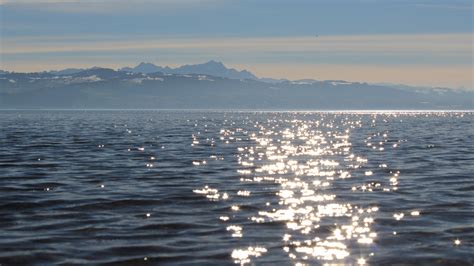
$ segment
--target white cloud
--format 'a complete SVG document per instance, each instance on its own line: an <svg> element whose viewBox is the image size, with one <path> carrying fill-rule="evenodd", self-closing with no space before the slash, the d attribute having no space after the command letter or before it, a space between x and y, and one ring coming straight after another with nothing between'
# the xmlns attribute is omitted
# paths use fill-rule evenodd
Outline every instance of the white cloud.
<svg viewBox="0 0 474 266"><path fill-rule="evenodd" d="M87 36L81 37L57 37L16 38L12 37L3 39L3 47L0 53L6 55L11 54L34 53L39 54L43 53L74 52L131 51L165 49L179 51L203 52L210 51L221 53L253 52L257 53L282 52L304 52L309 53L313 52L330 53L384 54L402 55L419 54L432 54L436 55L451 54L470 56L472 52L472 42L474 35L470 33L460 34L410 34L388 35L340 35L315 37L311 36L289 37L254 37L250 38L240 37L218 38L162 38L142 36L124 36L120 38L112 38Z"/></svg>

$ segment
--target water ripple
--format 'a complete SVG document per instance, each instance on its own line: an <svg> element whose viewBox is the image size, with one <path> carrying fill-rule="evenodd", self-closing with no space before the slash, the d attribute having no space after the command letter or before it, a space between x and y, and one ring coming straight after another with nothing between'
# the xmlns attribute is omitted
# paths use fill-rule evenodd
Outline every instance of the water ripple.
<svg viewBox="0 0 474 266"><path fill-rule="evenodd" d="M0 111L0 227L0 263L5 265L54 264L234 264L370 264L472 265L474 244L473 213L474 163L472 127L472 112L287 112L136 111Z"/></svg>

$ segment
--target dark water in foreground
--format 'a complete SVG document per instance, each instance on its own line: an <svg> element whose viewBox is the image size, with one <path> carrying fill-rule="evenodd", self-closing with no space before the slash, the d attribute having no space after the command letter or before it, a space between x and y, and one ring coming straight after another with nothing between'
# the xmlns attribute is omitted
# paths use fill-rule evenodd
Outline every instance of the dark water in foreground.
<svg viewBox="0 0 474 266"><path fill-rule="evenodd" d="M0 265L52 264L229 264L240 263L263 264L302 264L447 265L472 265L474 261L474 160L473 113L340 113L139 111L0 111Z"/></svg>

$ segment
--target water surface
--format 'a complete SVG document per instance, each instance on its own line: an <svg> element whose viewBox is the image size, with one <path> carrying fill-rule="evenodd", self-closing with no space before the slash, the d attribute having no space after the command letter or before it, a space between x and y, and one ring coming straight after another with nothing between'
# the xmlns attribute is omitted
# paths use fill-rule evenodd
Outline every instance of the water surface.
<svg viewBox="0 0 474 266"><path fill-rule="evenodd" d="M388 112L384 113L330 112L231 112L209 111L0 111L0 264L6 265L51 264L246 264L381 264L470 265L474 264L474 196L473 112Z"/></svg>

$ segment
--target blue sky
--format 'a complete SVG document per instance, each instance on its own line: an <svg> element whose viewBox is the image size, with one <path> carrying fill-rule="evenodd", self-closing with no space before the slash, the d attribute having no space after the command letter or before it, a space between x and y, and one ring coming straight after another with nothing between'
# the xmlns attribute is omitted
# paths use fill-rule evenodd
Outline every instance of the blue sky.
<svg viewBox="0 0 474 266"><path fill-rule="evenodd" d="M473 88L473 52L473 1L409 1L341 0L285 1L279 0L243 1L233 0L140 0L136 1L88 0L63 1L55 0L0 0L1 24L1 55L0 68L18 71L33 71L71 67L103 66L115 68L126 65L134 65L142 61L174 66L189 63L198 63L214 59L236 68L251 70L260 76L288 78L343 79L357 81L401 83L419 85Z"/></svg>

